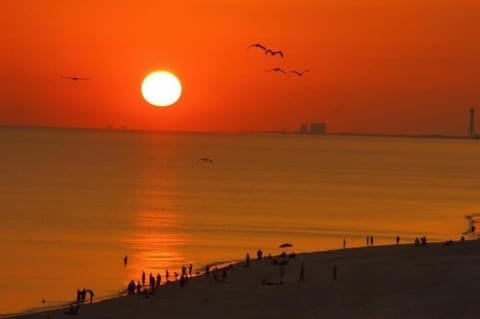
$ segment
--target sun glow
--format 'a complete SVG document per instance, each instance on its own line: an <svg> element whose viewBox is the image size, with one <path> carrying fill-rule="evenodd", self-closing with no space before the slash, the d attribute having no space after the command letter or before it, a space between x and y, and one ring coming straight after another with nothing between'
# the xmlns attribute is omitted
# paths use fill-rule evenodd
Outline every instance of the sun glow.
<svg viewBox="0 0 480 319"><path fill-rule="evenodd" d="M150 73L143 81L141 88L142 94L146 101L151 104L155 106L163 107L168 106L173 104L180 98L182 91L182 87L180 82L177 77L173 74L169 72L165 71L158 71Z"/></svg>

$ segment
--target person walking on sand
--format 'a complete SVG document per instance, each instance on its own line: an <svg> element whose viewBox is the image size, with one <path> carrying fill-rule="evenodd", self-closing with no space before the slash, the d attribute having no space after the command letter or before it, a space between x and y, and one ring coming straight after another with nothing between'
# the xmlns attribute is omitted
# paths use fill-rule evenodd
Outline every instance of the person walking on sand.
<svg viewBox="0 0 480 319"><path fill-rule="evenodd" d="M370 238L370 245L373 246L374 244L374 238L372 235Z"/></svg>
<svg viewBox="0 0 480 319"><path fill-rule="evenodd" d="M170 281L169 280L169 272L167 268L166 270L166 275L165 273L166 282Z"/></svg>
<svg viewBox="0 0 480 319"><path fill-rule="evenodd" d="M344 237L343 242L343 247L345 250L346 246L346 240Z"/></svg>
<svg viewBox="0 0 480 319"><path fill-rule="evenodd" d="M399 235L397 235L396 238L396 244L399 245L400 239Z"/></svg>
<svg viewBox="0 0 480 319"><path fill-rule="evenodd" d="M144 271L142 271L142 286L145 285L145 281L146 275Z"/></svg>
<svg viewBox="0 0 480 319"><path fill-rule="evenodd" d="M304 262L302 262L301 265L300 273L298 281L300 282L304 282Z"/></svg>
<svg viewBox="0 0 480 319"><path fill-rule="evenodd" d="M126 266L128 262L128 256L127 254L124 258L124 265Z"/></svg>
<svg viewBox="0 0 480 319"><path fill-rule="evenodd" d="M246 262L245 267L249 267L250 257L248 252L246 255Z"/></svg>

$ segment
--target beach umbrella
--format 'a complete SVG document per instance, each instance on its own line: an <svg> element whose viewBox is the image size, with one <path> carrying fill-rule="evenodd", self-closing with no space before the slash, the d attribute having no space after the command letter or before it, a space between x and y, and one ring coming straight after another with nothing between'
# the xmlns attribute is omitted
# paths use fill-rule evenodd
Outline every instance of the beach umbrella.
<svg viewBox="0 0 480 319"><path fill-rule="evenodd" d="M290 243L284 243L280 245L279 248L293 247L294 246Z"/></svg>

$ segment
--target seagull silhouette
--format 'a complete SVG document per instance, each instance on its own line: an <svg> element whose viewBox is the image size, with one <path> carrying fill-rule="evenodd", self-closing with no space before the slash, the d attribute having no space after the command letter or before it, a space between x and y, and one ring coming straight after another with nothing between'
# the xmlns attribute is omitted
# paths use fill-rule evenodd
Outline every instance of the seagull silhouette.
<svg viewBox="0 0 480 319"><path fill-rule="evenodd" d="M248 50L253 47L261 49L265 51L268 49L263 45L259 43L256 43L251 45L246 49Z"/></svg>
<svg viewBox="0 0 480 319"><path fill-rule="evenodd" d="M212 159L208 158L201 158L197 161L197 165L201 163L206 163L212 165L214 164L212 163L214 163Z"/></svg>
<svg viewBox="0 0 480 319"><path fill-rule="evenodd" d="M277 54L281 56L283 59L284 55L283 52L280 50L274 51L270 49L266 49L265 52L265 54L269 54L273 56L277 55Z"/></svg>
<svg viewBox="0 0 480 319"><path fill-rule="evenodd" d="M90 79L86 78L85 78L73 76L62 76L64 75L60 76L65 79L71 80L75 82L77 81L88 80Z"/></svg>
<svg viewBox="0 0 480 319"><path fill-rule="evenodd" d="M303 76L304 73L309 72L309 70L305 70L300 72L301 71L291 70L290 73L293 73L299 76Z"/></svg>
<svg viewBox="0 0 480 319"><path fill-rule="evenodd" d="M265 71L266 72L270 72L272 71L277 72L281 72L285 74L287 74L284 70L279 67L275 67L277 68L273 68Z"/></svg>

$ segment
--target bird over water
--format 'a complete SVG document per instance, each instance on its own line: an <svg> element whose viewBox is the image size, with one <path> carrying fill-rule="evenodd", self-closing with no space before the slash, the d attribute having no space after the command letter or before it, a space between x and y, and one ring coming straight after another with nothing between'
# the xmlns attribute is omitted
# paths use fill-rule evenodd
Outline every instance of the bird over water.
<svg viewBox="0 0 480 319"><path fill-rule="evenodd" d="M72 80L73 82L80 81L89 80L89 78L80 77L74 76L62 76L64 75L60 76L65 79Z"/></svg>

